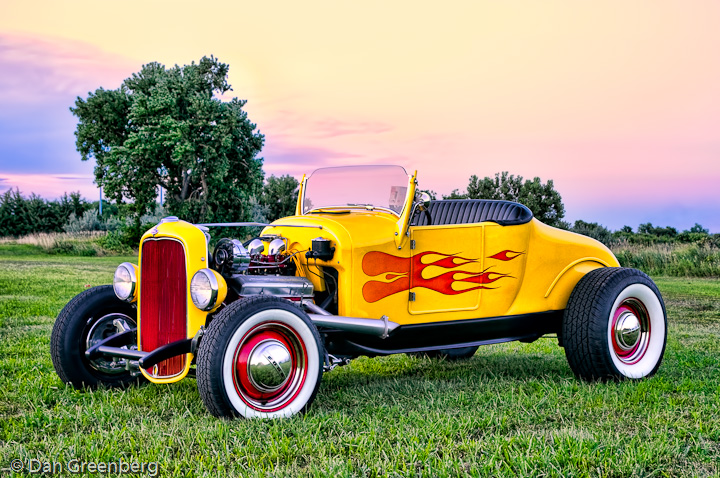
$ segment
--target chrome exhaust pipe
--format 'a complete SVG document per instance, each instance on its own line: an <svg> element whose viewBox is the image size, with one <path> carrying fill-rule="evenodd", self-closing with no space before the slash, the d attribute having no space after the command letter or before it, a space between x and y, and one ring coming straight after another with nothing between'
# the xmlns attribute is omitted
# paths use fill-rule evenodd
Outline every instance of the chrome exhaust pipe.
<svg viewBox="0 0 720 478"><path fill-rule="evenodd" d="M378 336L383 339L387 338L400 324L390 321L388 317L383 315L381 319L372 319L331 315L326 311L310 301L303 301L303 303L311 313L307 314L317 326L333 328L345 331Z"/></svg>

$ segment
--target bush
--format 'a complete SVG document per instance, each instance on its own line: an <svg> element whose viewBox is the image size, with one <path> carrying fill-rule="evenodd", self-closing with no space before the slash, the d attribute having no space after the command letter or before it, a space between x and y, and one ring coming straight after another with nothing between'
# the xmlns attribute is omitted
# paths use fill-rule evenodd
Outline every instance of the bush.
<svg viewBox="0 0 720 478"><path fill-rule="evenodd" d="M97 208L93 208L86 211L78 218L75 213L71 213L66 223L63 228L65 232L74 233L96 231L117 231L126 224L116 216L109 216L103 217L99 216Z"/></svg>
<svg viewBox="0 0 720 478"><path fill-rule="evenodd" d="M111 253L120 254L128 254L132 253L134 249L138 247L139 242L134 245L134 247L129 246L123 242L123 236L121 232L117 231L111 231L97 240L97 244L104 250Z"/></svg>
<svg viewBox="0 0 720 478"><path fill-rule="evenodd" d="M622 267L630 267L642 270L650 275L657 275L699 277L720 277L720 248L712 245L686 244L657 244L649 246L641 246L624 242L612 248Z"/></svg>

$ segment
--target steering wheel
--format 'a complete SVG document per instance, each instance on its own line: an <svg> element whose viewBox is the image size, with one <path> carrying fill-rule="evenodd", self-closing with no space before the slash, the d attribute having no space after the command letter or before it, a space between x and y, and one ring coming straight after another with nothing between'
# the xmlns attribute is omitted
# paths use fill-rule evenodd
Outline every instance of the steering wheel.
<svg viewBox="0 0 720 478"><path fill-rule="evenodd" d="M427 225L432 225L432 218L428 208L424 208L423 211L427 220Z"/></svg>
<svg viewBox="0 0 720 478"><path fill-rule="evenodd" d="M417 216L419 212L423 212L425 216L427 221L427 225L432 225L432 218L428 208L423 205L425 204L419 203L415 203L413 207L413 211L412 215L413 217Z"/></svg>

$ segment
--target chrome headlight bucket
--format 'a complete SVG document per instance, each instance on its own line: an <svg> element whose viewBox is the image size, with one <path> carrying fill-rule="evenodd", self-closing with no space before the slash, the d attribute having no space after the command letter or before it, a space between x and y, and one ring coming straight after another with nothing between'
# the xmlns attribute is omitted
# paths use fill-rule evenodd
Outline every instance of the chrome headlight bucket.
<svg viewBox="0 0 720 478"><path fill-rule="evenodd" d="M137 266L128 262L124 262L118 266L115 272L113 280L113 288L116 295L119 299L128 302L134 302L137 298Z"/></svg>
<svg viewBox="0 0 720 478"><path fill-rule="evenodd" d="M226 296L227 292L227 286L225 281L222 276L213 270L205 268L197 271L191 280L190 286L191 298L194 305L199 309L205 311L211 311L219 307Z"/></svg>

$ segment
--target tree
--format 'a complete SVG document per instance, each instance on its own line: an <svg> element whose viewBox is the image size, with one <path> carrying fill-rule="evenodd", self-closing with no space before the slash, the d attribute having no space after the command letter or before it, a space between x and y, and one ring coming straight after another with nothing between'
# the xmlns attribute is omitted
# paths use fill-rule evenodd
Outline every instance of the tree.
<svg viewBox="0 0 720 478"><path fill-rule="evenodd" d="M298 197L298 187L299 183L296 179L289 175L277 177L272 174L263 187L260 202L261 205L267 207L267 219L271 221L280 218L294 215Z"/></svg>
<svg viewBox="0 0 720 478"><path fill-rule="evenodd" d="M656 227L652 225L649 221L648 223L640 224L638 228L638 234L645 234L658 237L663 237L672 238L678 235L678 232L676 228L670 226L664 227Z"/></svg>
<svg viewBox="0 0 720 478"><path fill-rule="evenodd" d="M41 232L61 232L65 223L72 214L82 215L89 207L89 203L81 197L79 192L74 192L69 195L65 194L57 201L48 201L33 193L27 198L23 197L19 189L9 189L0 196L0 236L21 236Z"/></svg>
<svg viewBox="0 0 720 478"><path fill-rule="evenodd" d="M582 220L576 220L573 225L569 230L573 232L587 236L597 240L608 246L612 244L614 240L612 232L603 226L595 222L589 223Z"/></svg>
<svg viewBox="0 0 720 478"><path fill-rule="evenodd" d="M683 231L685 232L702 234L709 235L709 229L704 228L703 226L698 223L696 223L687 231Z"/></svg>
<svg viewBox="0 0 720 478"><path fill-rule="evenodd" d="M78 97L71 111L79 120L76 132L76 146L83 160L96 159L95 180L104 190L105 195L121 204L126 201L138 227L141 215L152 209L160 185L167 191L165 205L170 213L194 222L232 220L245 220L249 215L248 199L259 193L263 178L262 159L257 157L263 145L264 139L242 109L246 101L235 98L224 103L217 96L232 90L227 81L229 67L211 56L202 58L198 63L167 69L157 62L144 65L141 70L125 80L117 90L98 89L85 99Z"/></svg>
<svg viewBox="0 0 720 478"><path fill-rule="evenodd" d="M558 227L562 225L565 211L560 194L555 190L553 180L548 180L544 185L539 177L524 181L522 176L510 175L507 171L495 174L494 178L487 177L480 179L475 175L471 176L466 193L461 193L456 189L448 196L444 196L444 199L484 199L507 200L521 203L527 206L539 220L549 225Z"/></svg>

